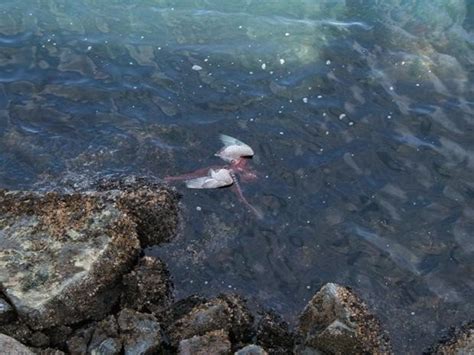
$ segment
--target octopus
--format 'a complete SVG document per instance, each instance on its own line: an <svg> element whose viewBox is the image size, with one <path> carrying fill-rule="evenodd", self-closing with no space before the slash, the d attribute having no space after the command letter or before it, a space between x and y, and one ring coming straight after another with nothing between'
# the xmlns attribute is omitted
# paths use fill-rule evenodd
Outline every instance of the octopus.
<svg viewBox="0 0 474 355"><path fill-rule="evenodd" d="M254 155L254 152L250 146L233 137L222 134L219 137L224 146L214 155L225 161L227 164L223 166L218 166L203 168L187 174L176 176L168 176L163 179L168 182L179 181L184 181L187 187L191 189L215 189L227 187L231 187L238 197L241 202L259 219L263 218L262 213L246 200L240 185L240 180L247 182L257 179L257 174L249 167L248 163Z"/></svg>

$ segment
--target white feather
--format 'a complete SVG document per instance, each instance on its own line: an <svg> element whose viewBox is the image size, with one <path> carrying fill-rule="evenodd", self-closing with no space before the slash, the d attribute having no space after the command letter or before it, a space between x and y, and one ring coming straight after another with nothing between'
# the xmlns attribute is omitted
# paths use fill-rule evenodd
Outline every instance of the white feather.
<svg viewBox="0 0 474 355"><path fill-rule="evenodd" d="M239 158L253 156L254 152L251 147L235 138L222 134L221 133L220 138L224 146L218 153L214 154L226 161L230 162Z"/></svg>
<svg viewBox="0 0 474 355"><path fill-rule="evenodd" d="M186 181L186 185L188 188L199 189L209 189L222 187L232 185L233 183L233 179L231 175L229 170L225 169L221 169L217 170L209 169L208 176L191 179Z"/></svg>

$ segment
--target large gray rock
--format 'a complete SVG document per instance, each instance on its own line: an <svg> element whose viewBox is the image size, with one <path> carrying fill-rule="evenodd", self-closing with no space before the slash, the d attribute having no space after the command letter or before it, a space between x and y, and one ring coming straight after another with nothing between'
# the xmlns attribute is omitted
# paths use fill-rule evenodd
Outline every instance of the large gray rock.
<svg viewBox="0 0 474 355"><path fill-rule="evenodd" d="M300 316L299 331L304 343L299 347L299 351L314 349L327 353L333 354L366 353L388 354L392 352L388 338L383 332L376 318L371 314L366 306L350 289L329 282L312 298Z"/></svg>
<svg viewBox="0 0 474 355"><path fill-rule="evenodd" d="M136 260L140 250L140 238L144 247L170 238L177 219L176 196L167 190L140 184L133 188L131 184L124 186L124 190L117 190L121 185L102 186L100 192L65 195L57 193L39 194L33 193L0 191L0 287L10 302L16 309L21 320L26 321L33 330L80 322L89 319L102 319L120 299L120 280L123 274L129 271Z"/></svg>
<svg viewBox="0 0 474 355"><path fill-rule="evenodd" d="M474 322L470 322L459 328L455 328L451 329L447 335L440 340L438 344L424 353L429 354L443 355L452 354L461 355L474 354Z"/></svg>
<svg viewBox="0 0 474 355"><path fill-rule="evenodd" d="M182 340L179 344L179 348L178 355L228 355L231 350L231 344L229 340L227 332L223 330L218 330L206 333L200 336L195 336L191 338Z"/></svg>
<svg viewBox="0 0 474 355"><path fill-rule="evenodd" d="M242 299L233 295L223 295L206 302L198 304L187 313L174 322L168 331L173 345L177 345L180 340L192 338L194 336L199 336L215 330L223 330L229 333L235 344L249 342L251 335L251 330L253 319Z"/></svg>
<svg viewBox="0 0 474 355"><path fill-rule="evenodd" d="M263 346L270 354L288 354L292 352L294 345L294 335L290 332L288 324L281 319L275 312L271 311L272 312L264 312L258 322L256 333L256 344Z"/></svg>
<svg viewBox="0 0 474 355"><path fill-rule="evenodd" d="M30 349L19 342L13 338L10 337L3 334L0 334L0 353L3 354L9 354L34 355L34 354Z"/></svg>

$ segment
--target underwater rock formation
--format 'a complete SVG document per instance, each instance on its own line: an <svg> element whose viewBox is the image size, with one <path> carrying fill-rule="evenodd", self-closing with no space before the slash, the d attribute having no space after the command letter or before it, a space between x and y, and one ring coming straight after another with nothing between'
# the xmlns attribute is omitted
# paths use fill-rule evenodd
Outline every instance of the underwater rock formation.
<svg viewBox="0 0 474 355"><path fill-rule="evenodd" d="M309 302L300 316L299 331L303 341L303 347L311 348L332 354L369 353L388 354L392 352L390 343L379 324L377 319L370 313L366 305L348 288L332 283L328 283L321 288Z"/></svg>

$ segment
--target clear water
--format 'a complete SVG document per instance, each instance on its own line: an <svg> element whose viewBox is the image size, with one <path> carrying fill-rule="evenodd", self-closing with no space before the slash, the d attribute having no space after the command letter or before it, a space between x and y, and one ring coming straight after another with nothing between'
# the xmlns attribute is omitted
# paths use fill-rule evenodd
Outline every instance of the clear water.
<svg viewBox="0 0 474 355"><path fill-rule="evenodd" d="M383 0L199 1L3 0L0 5L0 188L27 189L79 186L98 176L135 174L159 177L178 174L221 163L213 154L220 148L219 132L237 137L252 146L256 153L251 165L260 174L257 182L241 184L247 199L264 213L264 220L257 220L229 189L195 192L177 184L183 195L184 229L176 242L149 252L164 258L173 273L178 297L197 292L211 295L232 289L282 313L291 322L320 285L331 281L353 286L379 316L400 353L419 352L438 338L441 329L473 317L474 263L474 2L468 0Z"/></svg>

